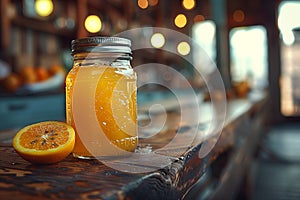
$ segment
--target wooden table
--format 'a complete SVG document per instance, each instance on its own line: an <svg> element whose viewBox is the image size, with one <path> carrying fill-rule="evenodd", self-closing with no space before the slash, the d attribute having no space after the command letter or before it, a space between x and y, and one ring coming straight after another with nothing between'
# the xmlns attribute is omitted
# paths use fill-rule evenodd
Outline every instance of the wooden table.
<svg viewBox="0 0 300 200"><path fill-rule="evenodd" d="M6 133L0 134L2 142L0 146L1 157L0 158L0 198L3 199L182 199L185 197L189 199L198 197L202 195L205 188L202 179L209 171L211 175L209 179L206 183L213 183L213 188L210 193L210 197L216 197L221 194L223 190L229 192L237 188L247 167L247 159L253 154L253 150L259 134L258 128L261 128L261 121L257 120L257 116L262 116L261 111L264 98L259 98L254 101L248 99L232 100L228 102L225 126L216 144L210 153L203 158L199 158L199 152L204 142L216 142L216 138L212 138L193 145L181 155L171 160L169 164L163 168L151 172L143 173L128 173L115 170L103 164L97 160L79 160L72 157L71 155L64 160L56 164L50 165L33 165L24 160L16 154L9 141L4 139L11 137L11 133ZM164 132L167 139L172 132L180 130L184 132L189 132L189 128L181 129L182 127L173 124L173 128ZM141 141L141 143L154 145L152 147L158 146L163 139L152 138ZM178 116L177 112L170 112L170 123L175 123ZM241 177L232 185L232 170ZM209 107L210 103L203 103L204 110ZM165 137L162 133L160 137ZM212 184L207 184L210 188Z"/></svg>

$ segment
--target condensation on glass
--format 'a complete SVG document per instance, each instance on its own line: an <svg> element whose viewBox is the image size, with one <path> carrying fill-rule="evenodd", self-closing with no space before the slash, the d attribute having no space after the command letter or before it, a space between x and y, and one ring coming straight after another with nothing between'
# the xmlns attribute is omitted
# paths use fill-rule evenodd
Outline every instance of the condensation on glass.
<svg viewBox="0 0 300 200"><path fill-rule="evenodd" d="M74 60L74 64L66 78L66 115L67 123L73 126L76 132L76 140L73 152L73 156L78 158L87 159L103 157L119 156L134 151L138 143L137 128L136 93L136 74L132 68L130 62L131 58L131 43L128 39L116 37L91 37L74 40L72 42L72 53Z"/></svg>

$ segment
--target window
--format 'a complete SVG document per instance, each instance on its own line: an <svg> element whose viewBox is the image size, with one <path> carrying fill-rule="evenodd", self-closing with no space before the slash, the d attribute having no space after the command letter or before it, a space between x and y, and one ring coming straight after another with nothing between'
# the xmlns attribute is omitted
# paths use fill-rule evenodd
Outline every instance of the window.
<svg viewBox="0 0 300 200"><path fill-rule="evenodd" d="M230 57L231 63L230 70L231 76L233 83L239 83L237 82L247 81L252 89L264 89L268 84L268 72L267 49L267 37L265 28L262 26L251 26L247 27L241 27L235 28L230 31Z"/></svg>
<svg viewBox="0 0 300 200"><path fill-rule="evenodd" d="M199 22L194 24L192 28L192 37L202 48L212 60L215 60L216 58L216 27L214 22L210 20L206 20L206 21ZM198 56L196 51L193 55L194 55L193 60L196 61Z"/></svg>
<svg viewBox="0 0 300 200"><path fill-rule="evenodd" d="M216 62L216 26L214 22L210 20L206 20L204 21L198 22L193 25L191 34L193 39L195 43L193 46L192 51L192 57L193 65L198 67L196 68L201 71L201 75L200 77L198 73L195 73L195 75L199 85L203 86L204 85L205 85L202 75L203 76L210 74L215 68L211 65L210 61ZM205 63L209 62L209 64Z"/></svg>
<svg viewBox="0 0 300 200"><path fill-rule="evenodd" d="M281 108L281 113L286 116L300 116L300 19L300 2L290 1L283 1L279 7L278 24L280 32L281 48L281 74L280 78Z"/></svg>

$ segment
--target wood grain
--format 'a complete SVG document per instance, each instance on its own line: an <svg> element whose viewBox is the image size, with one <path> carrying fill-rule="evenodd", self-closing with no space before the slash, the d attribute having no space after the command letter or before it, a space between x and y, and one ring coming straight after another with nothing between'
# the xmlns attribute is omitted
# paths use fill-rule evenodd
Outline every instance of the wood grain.
<svg viewBox="0 0 300 200"><path fill-rule="evenodd" d="M73 158L71 155L64 160L58 163L50 165L33 165L19 157L10 145L0 145L1 159L0 168L0 195L1 199L14 199L18 198L27 199L182 199L206 172L208 168L218 157L223 152L239 144L240 139L244 133L237 128L243 123L247 123L254 112L256 112L259 101L254 103L245 100L243 101L235 101L228 103L228 114L224 128L219 138L211 137L203 141L201 136L196 137L194 143L187 148L184 139L193 129L193 127L187 127L178 123L178 113L174 112L169 113L165 129L157 135L141 140L141 144L151 144L153 147L153 151L159 155L166 155L172 158L169 164L160 169L146 173L128 173L115 170L105 165L97 160L81 160ZM216 144L208 154L203 157L198 155L208 143ZM175 139L175 145L167 146L177 132L179 137ZM160 151L163 146L167 148Z"/></svg>

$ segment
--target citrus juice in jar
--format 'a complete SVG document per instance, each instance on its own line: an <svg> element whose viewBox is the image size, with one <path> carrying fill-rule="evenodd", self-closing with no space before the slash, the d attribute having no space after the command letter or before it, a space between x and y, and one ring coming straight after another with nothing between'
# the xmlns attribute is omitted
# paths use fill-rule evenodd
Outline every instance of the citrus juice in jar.
<svg viewBox="0 0 300 200"><path fill-rule="evenodd" d="M67 123L73 126L76 132L75 146L73 152L74 157L88 159L99 157L104 158L125 155L130 152L133 152L137 145L138 140L137 131L136 91L136 75L131 67L130 62L131 56L130 41L124 38L108 37L95 37L91 38L85 38L72 41L72 51L74 58L74 66L68 74L66 78L66 111Z"/></svg>

